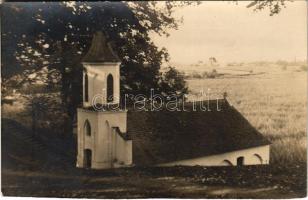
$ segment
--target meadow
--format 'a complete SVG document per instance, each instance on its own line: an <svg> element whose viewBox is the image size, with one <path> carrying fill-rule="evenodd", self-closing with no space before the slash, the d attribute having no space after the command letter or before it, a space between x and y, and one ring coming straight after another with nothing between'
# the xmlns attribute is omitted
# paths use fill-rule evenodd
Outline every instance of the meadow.
<svg viewBox="0 0 308 200"><path fill-rule="evenodd" d="M278 66L248 66L254 71L263 72L258 75L247 76L234 73L234 74L220 78L212 79L187 79L190 90L190 94L198 94L202 90L206 90L211 89L211 93L216 94L221 97L223 92L227 92L227 98L230 103L243 114L254 127L272 142L270 163L286 166L290 164L296 164L305 163L307 155L306 153L307 143L306 133L307 113L307 76L306 72L297 70L296 67L281 68Z"/></svg>

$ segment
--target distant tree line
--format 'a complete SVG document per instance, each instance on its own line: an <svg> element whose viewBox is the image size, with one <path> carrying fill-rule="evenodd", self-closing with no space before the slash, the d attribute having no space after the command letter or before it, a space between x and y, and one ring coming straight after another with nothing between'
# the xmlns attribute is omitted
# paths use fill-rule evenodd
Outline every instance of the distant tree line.
<svg viewBox="0 0 308 200"><path fill-rule="evenodd" d="M200 79L204 79L206 78L211 79L216 78L222 75L223 74L219 74L216 69L211 70L213 71L207 72L207 71L200 73L196 72L196 71L189 74L187 74L186 73L185 78L190 79L188 78Z"/></svg>

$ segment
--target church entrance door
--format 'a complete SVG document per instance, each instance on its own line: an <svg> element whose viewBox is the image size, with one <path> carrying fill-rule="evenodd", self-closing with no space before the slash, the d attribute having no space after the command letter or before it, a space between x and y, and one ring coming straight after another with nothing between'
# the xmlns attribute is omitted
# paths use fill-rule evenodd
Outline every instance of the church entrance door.
<svg viewBox="0 0 308 200"><path fill-rule="evenodd" d="M91 168L92 156L92 151L89 149L85 149L84 152L84 167L87 168Z"/></svg>

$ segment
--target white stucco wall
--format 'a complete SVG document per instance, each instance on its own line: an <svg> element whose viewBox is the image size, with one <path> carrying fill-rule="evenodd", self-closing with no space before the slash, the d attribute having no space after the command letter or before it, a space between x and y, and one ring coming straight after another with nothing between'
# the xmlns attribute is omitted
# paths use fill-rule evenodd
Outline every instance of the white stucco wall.
<svg viewBox="0 0 308 200"><path fill-rule="evenodd" d="M120 163L131 164L132 156L132 141L122 140L124 139L117 136L118 133L113 132L113 127L119 127L120 131L126 133L127 124L127 111L92 111L80 108L78 111L78 122L77 124L78 144L77 167L84 167L84 150L89 148L92 152L92 157L91 168L101 169L113 167L115 161ZM83 106L86 107L93 106L95 102L104 105L109 104L118 104L120 99L120 63L83 63L88 77L88 101L85 103L85 72L83 75ZM113 102L107 103L107 78L110 73L113 77ZM87 136L84 132L84 125L86 120L88 120L91 126L91 136ZM96 102L93 101L96 96Z"/></svg>
<svg viewBox="0 0 308 200"><path fill-rule="evenodd" d="M203 157L184 160L167 163L161 164L158 166L174 166L179 165L194 166L198 165L203 166L220 166L227 165L227 163L223 160L227 160L233 164L231 165L237 165L237 158L243 156L244 158L244 165L250 165L269 164L269 159L270 147L269 145L266 145L262 146L251 148L235 151L209 156ZM261 162L255 154L258 154L262 159L262 164Z"/></svg>
<svg viewBox="0 0 308 200"><path fill-rule="evenodd" d="M124 140L120 135L115 132L114 131L115 143L114 141L115 157L117 160L118 164L131 165L132 163L132 140Z"/></svg>
<svg viewBox="0 0 308 200"><path fill-rule="evenodd" d="M84 150L89 148L92 152L92 160L93 160L95 152L95 140L96 134L98 131L98 112L94 112L88 111L82 109L78 109L77 112L78 112L77 117L77 163L77 167L83 167L84 165ZM90 124L91 128L91 136L87 136L84 132L84 125L86 120L88 120Z"/></svg>
<svg viewBox="0 0 308 200"><path fill-rule="evenodd" d="M101 96L95 100L96 103L105 104L107 104L107 77L110 73L113 77L113 84L114 88L113 92L114 100L112 103L119 103L120 95L120 63L83 63L83 64L86 69L88 77L88 87L89 101L85 103L85 72L83 75L83 104L86 108L87 107L92 105L93 98L98 94Z"/></svg>
<svg viewBox="0 0 308 200"><path fill-rule="evenodd" d="M108 168L112 167L112 165L115 160L119 160L116 156L114 149L115 144L112 138L113 133L112 128L113 127L119 127L119 128L122 132L126 132L127 124L126 125L127 117L127 111L105 111L103 112L99 112L98 118L99 124L99 130L101 130L97 139L96 142L97 149L96 154L96 159L94 163L93 168L106 168L105 165ZM120 147L115 147L118 148Z"/></svg>
<svg viewBox="0 0 308 200"><path fill-rule="evenodd" d="M103 111L105 112L92 111L85 109L80 108L78 111L78 144L77 167L84 167L84 150L89 148L92 152L92 157L91 168L98 169L113 168L115 162L122 163L129 166L132 162L132 141L127 141L122 138L114 131L112 127L119 127L120 131L125 133L127 126L127 111ZM84 125L86 120L88 120L91 126L91 136L87 136L84 132Z"/></svg>

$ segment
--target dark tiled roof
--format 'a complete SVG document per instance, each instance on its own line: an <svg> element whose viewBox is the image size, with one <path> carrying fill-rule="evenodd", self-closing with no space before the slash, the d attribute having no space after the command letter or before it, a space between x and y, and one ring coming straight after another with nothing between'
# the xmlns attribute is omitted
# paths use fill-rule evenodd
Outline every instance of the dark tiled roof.
<svg viewBox="0 0 308 200"><path fill-rule="evenodd" d="M229 105L227 101L223 100L219 100L222 111L216 111L217 100L213 101L209 101L210 111L192 111L192 104L186 104L187 112L182 111L172 112L165 110L153 112L139 111L129 110L127 120L127 133L133 141L133 162L137 165L149 165L199 157L211 155L258 146L270 144L270 142L261 135L236 109ZM199 107L199 103L196 107Z"/></svg>
<svg viewBox="0 0 308 200"><path fill-rule="evenodd" d="M128 134L121 132L120 128L118 127L112 127L117 133L121 138L122 136L122 139L127 140L125 141L130 140L131 140L131 139Z"/></svg>
<svg viewBox="0 0 308 200"><path fill-rule="evenodd" d="M108 43L104 34L100 31L94 34L92 41L91 46L89 50L85 56L82 61L85 62L89 62L93 63L98 62L120 62L120 60L116 53L113 50L110 44L111 43Z"/></svg>

